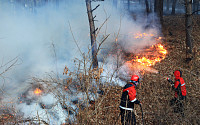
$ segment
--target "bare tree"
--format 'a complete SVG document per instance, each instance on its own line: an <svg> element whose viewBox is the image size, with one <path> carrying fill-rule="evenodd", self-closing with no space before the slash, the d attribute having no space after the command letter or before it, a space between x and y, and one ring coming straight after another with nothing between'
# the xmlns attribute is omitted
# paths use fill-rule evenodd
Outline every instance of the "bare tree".
<svg viewBox="0 0 200 125"><path fill-rule="evenodd" d="M189 62L192 58L192 47L193 49L192 40L192 16L191 18L192 14L192 0L185 0L186 13L185 16L185 22L186 38L186 58Z"/></svg>
<svg viewBox="0 0 200 125"><path fill-rule="evenodd" d="M155 11L160 19L161 24L163 21L163 0L155 0L154 3L154 13Z"/></svg>
<svg viewBox="0 0 200 125"><path fill-rule="evenodd" d="M148 0L145 0L146 10L147 16L150 12L150 9Z"/></svg>
<svg viewBox="0 0 200 125"><path fill-rule="evenodd" d="M174 15L175 13L176 6L177 0L173 0L172 6L172 10L171 14Z"/></svg>
<svg viewBox="0 0 200 125"><path fill-rule="evenodd" d="M96 36L96 31L94 22L94 18L97 16L93 17L93 11L99 7L99 5L98 5L93 9L92 10L91 4L91 0L86 0L86 4L88 17L89 21L90 31L91 44L92 50L92 56L93 68L98 68L98 65L97 52Z"/></svg>
<svg viewBox="0 0 200 125"><path fill-rule="evenodd" d="M166 4L166 10L169 11L169 6L170 0L167 0L166 2L167 6Z"/></svg>
<svg viewBox="0 0 200 125"><path fill-rule="evenodd" d="M163 22L163 0L159 0L159 14L161 25Z"/></svg>

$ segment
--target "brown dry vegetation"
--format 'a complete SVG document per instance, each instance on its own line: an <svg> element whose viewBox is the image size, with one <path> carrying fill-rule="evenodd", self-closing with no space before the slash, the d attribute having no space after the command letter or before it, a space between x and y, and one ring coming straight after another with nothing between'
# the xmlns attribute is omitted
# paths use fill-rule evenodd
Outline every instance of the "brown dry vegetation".
<svg viewBox="0 0 200 125"><path fill-rule="evenodd" d="M142 102L144 117L145 124L151 125L160 124L177 124L175 125L184 124L193 124L200 124L200 85L200 22L200 16L193 16L193 30L194 52L194 58L190 63L186 62L185 45L185 29L184 23L185 19L183 15L178 15L174 16L164 16L163 30L162 31L164 35L164 44L168 51L167 57L159 63L153 67L158 70L160 74L147 73L143 75L142 82L141 86L137 90L137 98ZM88 111L86 116L85 111L80 111L78 117L79 123L84 124L92 124L113 125L115 124L120 125L119 109L118 106L119 106L122 89L122 87L116 86L109 86L111 87L102 88L105 90L105 94L99 98L93 107ZM173 73L176 69L180 69L183 73L183 77L186 83L187 91L187 100L185 103L185 118L183 119L179 113L173 113L172 109L169 105L169 100L173 97L174 93L171 89L170 85L164 78L165 75L173 79ZM136 105L135 109L136 113L137 123L142 124L140 107Z"/></svg>

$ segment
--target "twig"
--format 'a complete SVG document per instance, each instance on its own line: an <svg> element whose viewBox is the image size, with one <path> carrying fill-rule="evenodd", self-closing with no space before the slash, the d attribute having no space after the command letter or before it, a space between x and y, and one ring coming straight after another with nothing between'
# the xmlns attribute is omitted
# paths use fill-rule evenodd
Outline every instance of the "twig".
<svg viewBox="0 0 200 125"><path fill-rule="evenodd" d="M191 15L195 14L195 13L200 11L200 10L195 10L197 11L193 11Z"/></svg>
<svg viewBox="0 0 200 125"><path fill-rule="evenodd" d="M110 16L107 18L106 19L103 23L99 28L96 34L96 38L97 37L101 29L108 20L110 17Z"/></svg>
<svg viewBox="0 0 200 125"><path fill-rule="evenodd" d="M21 120L16 122L19 123L23 123L30 122L28 123L35 121L36 122L40 121L38 120L36 120L32 119L34 120L30 119L25 119L27 120ZM43 123L43 124L48 125L50 125L43 120L39 120Z"/></svg>
<svg viewBox="0 0 200 125"><path fill-rule="evenodd" d="M68 22L69 24L70 29L73 39L79 50L81 54L82 56L83 54L79 46L78 45L76 40L73 34L71 27L70 22Z"/></svg>
<svg viewBox="0 0 200 125"><path fill-rule="evenodd" d="M58 72L57 61L57 56L54 43L52 42L53 51L55 56L55 61L56 65L55 63L56 67L57 78L59 78Z"/></svg>
<svg viewBox="0 0 200 125"><path fill-rule="evenodd" d="M101 46L104 42L110 35L109 33L102 41L99 45L97 50L97 54L99 51Z"/></svg>
<svg viewBox="0 0 200 125"><path fill-rule="evenodd" d="M4 65L3 65L3 67L11 62L14 61L9 67L6 68L4 71L0 73L0 76L2 76L2 74L3 74L8 71L9 69L11 69L12 67L15 66L16 63L17 63L18 59L15 58ZM16 59L16 60L15 59ZM15 60L15 61L14 61Z"/></svg>

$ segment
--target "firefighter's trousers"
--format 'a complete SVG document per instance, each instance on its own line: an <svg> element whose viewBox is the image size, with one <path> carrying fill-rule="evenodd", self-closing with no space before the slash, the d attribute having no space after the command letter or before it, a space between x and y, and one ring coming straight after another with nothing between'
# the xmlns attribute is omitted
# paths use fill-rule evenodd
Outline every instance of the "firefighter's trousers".
<svg viewBox="0 0 200 125"><path fill-rule="evenodd" d="M170 106L174 106L173 107L175 113L179 113L183 116L181 117L184 117L184 103L186 99L186 97L185 97L180 100L176 98L174 98L171 100L170 101Z"/></svg>
<svg viewBox="0 0 200 125"><path fill-rule="evenodd" d="M125 110L120 108L121 121L122 125L136 125L136 120L135 115L133 110Z"/></svg>

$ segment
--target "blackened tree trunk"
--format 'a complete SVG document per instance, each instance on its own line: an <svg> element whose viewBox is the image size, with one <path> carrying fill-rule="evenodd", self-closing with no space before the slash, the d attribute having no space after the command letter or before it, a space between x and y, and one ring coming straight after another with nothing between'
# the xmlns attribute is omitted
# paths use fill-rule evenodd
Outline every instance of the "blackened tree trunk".
<svg viewBox="0 0 200 125"><path fill-rule="evenodd" d="M159 15L161 24L163 24L163 0L159 0Z"/></svg>
<svg viewBox="0 0 200 125"><path fill-rule="evenodd" d="M91 0L86 0L87 13L88 15L90 30L91 45L92 51L92 58L93 68L98 68L98 62L97 55L97 51L96 36L96 32L94 22L93 12L92 14L93 11L91 7Z"/></svg>
<svg viewBox="0 0 200 125"><path fill-rule="evenodd" d="M166 9L168 13L169 11L169 6L170 0L165 1L167 2L166 5Z"/></svg>
<svg viewBox="0 0 200 125"><path fill-rule="evenodd" d="M192 0L185 0L186 13L185 16L185 21L186 37L186 59L190 61L191 60L193 56L192 51L193 46L192 43L192 16L191 18L192 14Z"/></svg>
<svg viewBox="0 0 200 125"><path fill-rule="evenodd" d="M199 8L199 0L193 0L193 10L194 14L198 14Z"/></svg>
<svg viewBox="0 0 200 125"><path fill-rule="evenodd" d="M148 0L145 0L146 10L147 16L150 12L150 9Z"/></svg>
<svg viewBox="0 0 200 125"><path fill-rule="evenodd" d="M155 0L154 3L154 12L157 13L157 14L160 19L161 25L163 21L163 0Z"/></svg>
<svg viewBox="0 0 200 125"><path fill-rule="evenodd" d="M152 1L154 0L150 0L149 4L150 6L150 12L152 12L153 6L152 2L153 3Z"/></svg>
<svg viewBox="0 0 200 125"><path fill-rule="evenodd" d="M175 13L177 0L173 0L172 6L172 10L171 14L174 15Z"/></svg>
<svg viewBox="0 0 200 125"><path fill-rule="evenodd" d="M154 0L154 12L157 12L158 10L158 1L156 0Z"/></svg>

